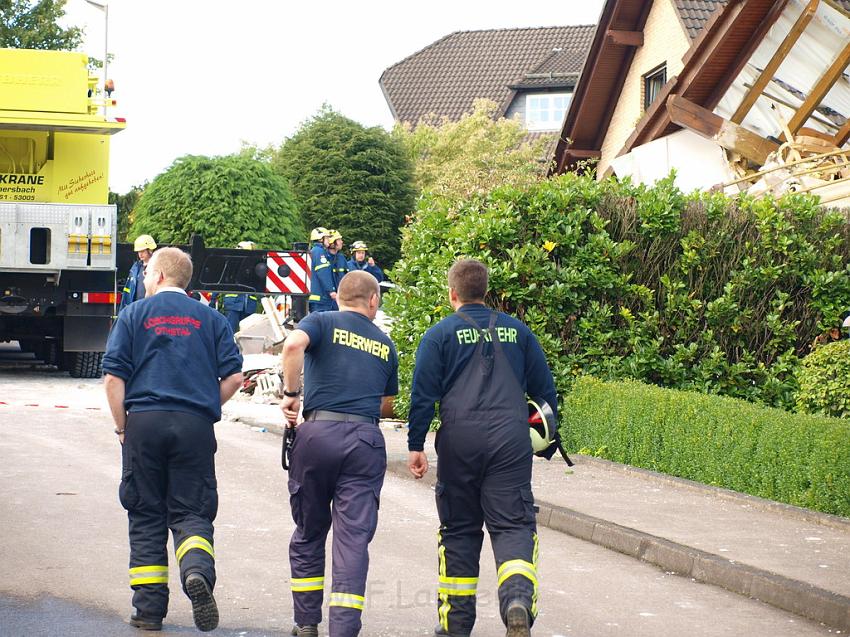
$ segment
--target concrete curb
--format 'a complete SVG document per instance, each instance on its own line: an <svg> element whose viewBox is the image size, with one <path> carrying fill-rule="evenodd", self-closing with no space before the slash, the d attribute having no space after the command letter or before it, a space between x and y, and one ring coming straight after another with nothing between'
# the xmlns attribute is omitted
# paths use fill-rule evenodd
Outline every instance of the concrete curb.
<svg viewBox="0 0 850 637"><path fill-rule="evenodd" d="M667 572L692 578L760 601L842 631L850 631L850 598L815 586L697 549L611 522L536 499L538 524L652 564ZM388 459L388 471L399 477L413 479L408 470L406 458L392 457ZM421 480L432 487L436 481L435 472L431 471Z"/></svg>
<svg viewBox="0 0 850 637"><path fill-rule="evenodd" d="M812 585L643 532L537 499L537 521L539 525L604 547L654 565L667 572L692 578L703 583L715 585L842 631L850 632L850 598ZM782 504L687 480L580 455L580 462L604 463L607 468L629 472L644 478L670 482L713 495L744 500L759 507L846 530L848 522L841 518ZM387 471L398 477L414 480L407 468L407 456L392 453L388 458ZM283 434L283 425L261 424L265 430L279 435ZM431 471L420 481L431 487L436 483L436 471ZM250 426L258 426L249 418L237 417L237 421Z"/></svg>

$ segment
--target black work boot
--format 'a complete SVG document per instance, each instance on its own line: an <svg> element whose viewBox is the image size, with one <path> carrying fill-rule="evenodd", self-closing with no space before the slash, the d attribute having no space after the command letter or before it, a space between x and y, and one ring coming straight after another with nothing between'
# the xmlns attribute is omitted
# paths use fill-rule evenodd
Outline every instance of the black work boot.
<svg viewBox="0 0 850 637"><path fill-rule="evenodd" d="M207 580L199 573L191 573L186 577L185 586L186 592L192 603L194 623L199 630L203 632L211 631L217 627L219 622L219 615L216 603Z"/></svg>
<svg viewBox="0 0 850 637"><path fill-rule="evenodd" d="M318 625L301 625L295 624L290 634L294 637L318 637Z"/></svg>
<svg viewBox="0 0 850 637"><path fill-rule="evenodd" d="M441 625L439 625L435 628L434 635L437 637L470 637L470 633L449 632L443 629Z"/></svg>
<svg viewBox="0 0 850 637"><path fill-rule="evenodd" d="M144 630L151 631L162 631L162 618L145 616L137 612L130 616L129 622L131 626Z"/></svg>
<svg viewBox="0 0 850 637"><path fill-rule="evenodd" d="M506 613L506 624L507 628L506 637L530 637L530 628L529 613L524 604L518 600L513 600L508 605Z"/></svg>

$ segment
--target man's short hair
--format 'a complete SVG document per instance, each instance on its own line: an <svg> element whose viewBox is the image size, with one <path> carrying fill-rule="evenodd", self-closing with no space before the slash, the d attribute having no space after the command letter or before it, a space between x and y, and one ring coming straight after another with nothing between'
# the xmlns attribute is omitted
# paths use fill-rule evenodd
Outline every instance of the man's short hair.
<svg viewBox="0 0 850 637"><path fill-rule="evenodd" d="M380 288L377 279L371 274L367 272L358 270L349 272L342 278L339 284L337 292L337 300L340 305L350 306L367 307L372 295L380 295Z"/></svg>
<svg viewBox="0 0 850 637"><path fill-rule="evenodd" d="M193 269L192 261L189 255L178 248L170 247L161 248L154 253L147 267L159 271L163 274L166 283L185 290L191 280Z"/></svg>
<svg viewBox="0 0 850 637"><path fill-rule="evenodd" d="M448 284L450 288L454 289L460 302L470 302L483 301L488 289L488 271L486 266L478 260L472 259L461 259L454 263L448 271Z"/></svg>

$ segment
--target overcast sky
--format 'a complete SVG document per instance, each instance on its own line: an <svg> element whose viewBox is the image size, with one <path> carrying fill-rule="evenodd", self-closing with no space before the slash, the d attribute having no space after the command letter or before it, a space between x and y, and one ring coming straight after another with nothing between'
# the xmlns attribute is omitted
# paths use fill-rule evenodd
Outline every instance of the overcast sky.
<svg viewBox="0 0 850 637"><path fill-rule="evenodd" d="M127 117L127 129L112 138L110 189L122 193L162 172L178 157L187 154L219 155L237 152L243 140L258 145L279 144L325 103L364 125L392 126L392 118L377 81L384 69L453 31L597 23L603 0L588 0L548 3L465 0L431 0L419 3L380 0L363 2L255 0L226 2L219 0L112 0L109 4L109 52L116 56L108 71L115 82L118 105L113 115ZM67 22L86 28L85 52L102 59L104 47L104 13L82 0L67 0Z"/></svg>

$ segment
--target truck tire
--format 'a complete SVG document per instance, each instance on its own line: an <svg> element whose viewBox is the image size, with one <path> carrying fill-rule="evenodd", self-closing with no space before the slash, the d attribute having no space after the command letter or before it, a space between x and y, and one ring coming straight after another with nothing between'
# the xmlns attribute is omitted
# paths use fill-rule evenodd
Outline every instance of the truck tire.
<svg viewBox="0 0 850 637"><path fill-rule="evenodd" d="M69 353L70 357L69 366L70 376L74 378L98 378L102 376L102 366L103 352L73 352Z"/></svg>
<svg viewBox="0 0 850 637"><path fill-rule="evenodd" d="M54 340L46 340L40 345L37 356L43 360L44 364L53 366L59 364L59 349L58 342Z"/></svg>

